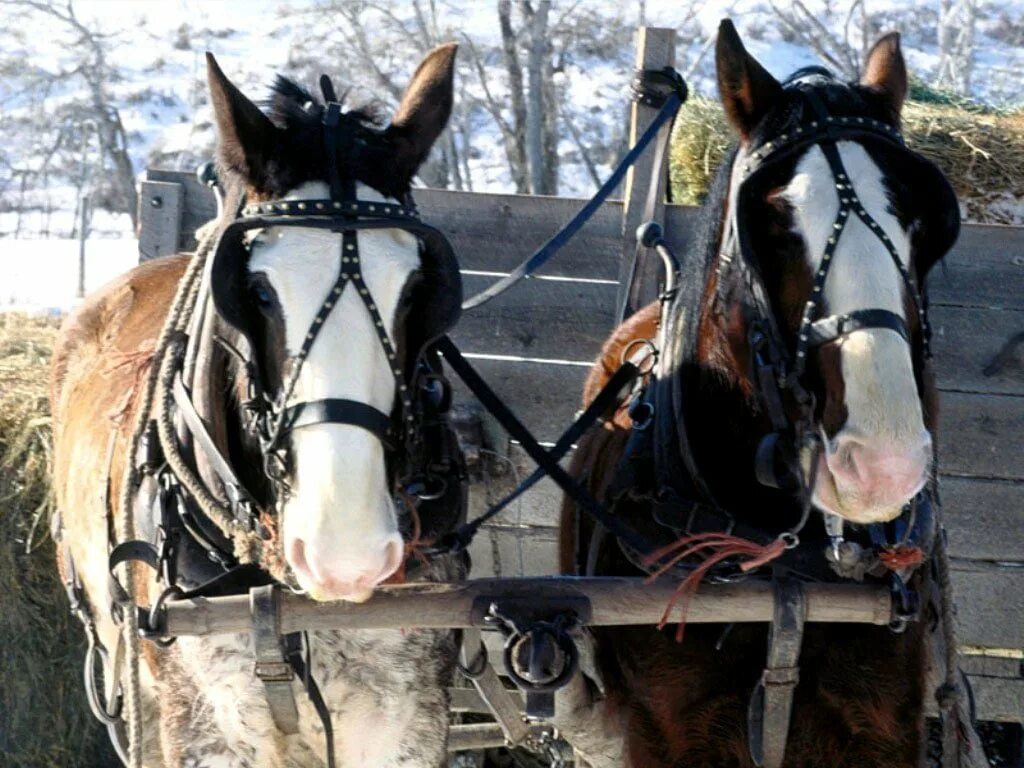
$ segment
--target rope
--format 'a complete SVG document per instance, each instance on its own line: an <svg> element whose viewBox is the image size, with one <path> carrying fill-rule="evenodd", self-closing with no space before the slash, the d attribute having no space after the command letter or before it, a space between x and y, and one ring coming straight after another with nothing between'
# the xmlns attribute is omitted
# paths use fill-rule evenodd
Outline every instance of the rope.
<svg viewBox="0 0 1024 768"><path fill-rule="evenodd" d="M213 240L206 240L197 251L179 284L168 315L155 348L153 363L149 370L136 412L136 418L129 444L127 468L124 474L119 497L120 518L117 528L121 542L133 540L136 536L133 516L131 512L133 496L140 482L139 471L134 458L145 433L149 415L152 410L161 367L160 362L179 334L184 316L186 322L190 312L189 299L194 299L198 292L197 280L202 274L206 256L213 245ZM143 768L142 701L139 663L140 643L136 606L136 589L129 562L121 565L121 576L128 599L124 607L122 631L126 647L128 680L124 691L127 719L128 759L129 768Z"/></svg>
<svg viewBox="0 0 1024 768"><path fill-rule="evenodd" d="M962 703L963 692L958 683L959 672L958 659L958 644L949 557L945 539L944 530L940 527L935 544L936 569L940 595L940 618L945 640L944 648L945 656L945 679L935 692L936 701L943 715L943 765L948 766L959 766L960 731L964 724L959 722L958 709Z"/></svg>

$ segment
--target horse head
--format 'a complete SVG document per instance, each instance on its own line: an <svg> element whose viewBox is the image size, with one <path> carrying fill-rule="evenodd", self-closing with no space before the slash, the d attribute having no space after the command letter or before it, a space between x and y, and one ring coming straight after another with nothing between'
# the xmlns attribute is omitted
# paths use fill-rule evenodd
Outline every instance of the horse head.
<svg viewBox="0 0 1024 768"><path fill-rule="evenodd" d="M821 68L809 68L780 83L746 51L731 22L723 21L717 43L717 76L724 113L740 140L719 178L711 203L718 208L709 241L709 275L701 321L699 363L739 392L751 407L768 463L777 466L776 443L763 440L764 433L790 433L790 462L805 485L812 485L816 507L858 524L892 520L926 483L932 468L936 397L930 369L924 281L931 267L951 248L959 229L959 208L950 186L937 168L905 147L899 132L901 110L909 87L897 34L882 37L868 53L859 83L842 83Z"/></svg>
<svg viewBox="0 0 1024 768"><path fill-rule="evenodd" d="M366 600L374 586L390 578L405 561L402 498L396 491L411 435L404 422L411 419L424 345L447 329L457 315L461 294L455 263L434 254L412 227L389 226L387 221L346 233L341 220L294 226L276 225L272 216L269 224L238 233L232 246L220 246L213 262L211 284L224 348L249 348L249 355L222 355L235 383L228 396L234 406L219 426L220 436L273 531L282 569L315 599ZM410 182L448 120L452 105L455 44L430 51L416 71L390 124L380 125L369 112L341 109L329 81L323 82L324 102L283 77L275 82L268 116L237 89L209 55L208 80L218 137L217 160L229 190L226 216L313 213L350 204L368 217L411 215ZM207 397L224 403L223 381ZM245 429L255 421L264 428Z"/></svg>

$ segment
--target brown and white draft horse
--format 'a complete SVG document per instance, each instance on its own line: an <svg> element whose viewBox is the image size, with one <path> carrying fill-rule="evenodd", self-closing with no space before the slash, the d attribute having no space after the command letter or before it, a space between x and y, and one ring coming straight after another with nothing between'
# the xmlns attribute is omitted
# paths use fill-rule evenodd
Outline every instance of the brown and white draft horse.
<svg viewBox="0 0 1024 768"><path fill-rule="evenodd" d="M153 540L155 524L167 524L177 532L172 560L186 586L231 570L262 584L275 580L316 599L365 601L375 585L402 574L410 523L397 486L395 442L403 432L386 424L397 414L428 328L439 307L452 310L442 319L453 323L462 299L457 267L442 274L427 264L428 250L407 230L380 221L379 210L406 213L410 181L447 122L452 96L455 44L432 50L419 66L390 125L379 125L369 113L341 110L327 82L323 101L282 77L274 85L268 117L225 78L211 55L207 75L219 141L217 156L222 181L230 193L220 227L224 232L244 202L295 201L295 209L338 205L335 184L383 226L358 231L358 269L340 227L267 226L249 230L208 276L210 297L191 364L195 374L188 392L217 450L235 472L258 518L255 551L241 552L231 545L241 534L206 517L184 490L124 509L118 490L130 468L145 463L127 447L140 414L140 391L179 282L191 263L187 255L148 261L93 294L65 323L53 357L52 412L55 420L55 476L58 528L67 555L59 565L66 580L73 562L101 643L112 652L119 645L108 592L108 553L129 514L138 539ZM144 641L141 676L142 761L149 767L305 767L325 765L324 730L297 677L289 683L297 705L297 733L278 729L263 684L254 673L253 639L249 634L183 637L166 649ZM451 631L310 632L305 643L334 731L337 765L345 768L438 768L446 759L448 699L456 639ZM272 476L259 416L290 414L293 404L322 404L329 416L289 424L286 434L278 421L274 457L286 457ZM223 475L197 437L191 445L197 473L224 502ZM466 574L462 560L436 557L417 579L456 581ZM133 577L138 604L151 605L168 585L157 583L151 570L135 566ZM232 576L241 594L249 590L242 575ZM332 403L346 416L329 418Z"/></svg>
<svg viewBox="0 0 1024 768"><path fill-rule="evenodd" d="M774 563L795 578L839 579L824 557L839 524L845 542L870 547L869 532L906 521L911 500L927 492L937 416L936 392L928 362L924 306L915 288L954 242L960 222L955 197L938 170L902 146L896 133L909 82L897 34L886 35L871 49L859 83L842 84L818 68L781 84L747 53L732 24L725 21L717 41L717 78L724 111L739 140L718 174L703 210L702 237L682 258L680 291L667 307L662 356L643 402L655 408L651 425L637 430L625 408L581 442L572 468L594 495L655 544L665 545L735 523L734 534L773 543L811 508L797 548ZM748 703L766 665L766 625L690 625L679 643L676 627L595 629L597 665L607 689L605 721L623 732L625 760L631 768L748 768L754 765L748 746ZM923 760L926 682L925 621L911 621L905 632L864 624L806 626L783 766L911 768ZM647 572L637 558L567 502L562 519L562 565L564 572L631 577ZM620 326L606 344L587 382L583 402L590 402L624 357L637 351L637 340L659 339L659 306L650 305ZM797 375L760 380L766 319L776 321L780 350L792 365L804 348L807 366ZM780 446L802 417L808 427L788 455L769 452L770 466L796 467L787 479L764 483L755 470L759 447L774 446L765 436L780 432ZM814 346L799 338L825 317L848 316ZM911 590L924 590L929 567L892 563L908 577ZM766 402L766 388L779 395L777 407ZM771 565L746 576L769 577Z"/></svg>

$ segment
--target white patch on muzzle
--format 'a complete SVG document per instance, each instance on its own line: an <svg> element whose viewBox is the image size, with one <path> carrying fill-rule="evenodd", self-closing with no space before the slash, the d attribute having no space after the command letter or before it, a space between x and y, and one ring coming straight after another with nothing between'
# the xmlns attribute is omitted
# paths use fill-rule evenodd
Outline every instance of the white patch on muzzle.
<svg viewBox="0 0 1024 768"><path fill-rule="evenodd" d="M873 522L892 519L926 481L931 455L931 437L924 425L910 347L894 330L876 328L854 331L839 341L847 421L829 443L820 462L814 501L819 507L856 522ZM836 247L824 291L825 314L843 314L855 310L880 308L905 317L903 280L887 248L865 223L851 213ZM794 178L783 194L794 209L795 228L805 239L812 274L819 267L838 212L839 198L832 173L822 150L815 145L799 161ZM904 265L910 266L910 240L890 210L883 174L862 146L846 140L837 144L842 161L862 205L889 237Z"/></svg>
<svg viewBox="0 0 1024 768"><path fill-rule="evenodd" d="M401 563L403 545L386 475L384 448L377 437L360 427L342 424L316 424L291 432L292 491L282 509L285 556L300 585L316 599L366 600L374 586L392 574ZM298 381L289 404L340 397L369 405L388 415L392 409L397 384L372 319L355 288L349 284L325 323L300 370ZM280 228L264 231L249 263L250 272L263 272L276 291L283 311L288 356L297 354L315 317L339 273L342 235L324 230ZM394 346L393 323L404 286L420 262L416 238L401 230L369 230L358 233L360 270ZM294 190L287 199L329 198L328 187L322 183L309 183ZM384 200L365 187L359 187L360 200Z"/></svg>

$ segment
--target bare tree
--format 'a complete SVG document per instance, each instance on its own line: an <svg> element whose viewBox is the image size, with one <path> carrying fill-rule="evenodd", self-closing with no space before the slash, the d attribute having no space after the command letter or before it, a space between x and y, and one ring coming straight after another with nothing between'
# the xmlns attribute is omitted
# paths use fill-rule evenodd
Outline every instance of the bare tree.
<svg viewBox="0 0 1024 768"><path fill-rule="evenodd" d="M872 27L865 0L855 0L847 6L845 12L835 11L827 3L825 14L812 12L801 0L793 0L787 7L773 0L769 1L779 26L787 38L807 45L843 78L854 79L859 75L867 48L871 41Z"/></svg>
<svg viewBox="0 0 1024 768"><path fill-rule="evenodd" d="M962 95L969 95L974 63L975 33L979 11L979 0L940 0L937 29L940 59L935 79L936 85L947 87Z"/></svg>
<svg viewBox="0 0 1024 768"><path fill-rule="evenodd" d="M46 113L46 105L42 103L43 112L33 128L56 138L52 143L59 149L66 146L60 138L69 132L81 135L91 127L95 129L108 184L104 202L112 210L129 213L134 227L136 222L137 196L134 170L129 153L127 136L117 103L110 93L109 84L118 78L118 74L108 60L107 53L111 37L82 22L76 14L72 0L61 3L38 0L0 0L0 6L9 11L8 20L28 25L34 28L50 28L54 25L69 35L66 51L71 54L70 62L53 73L37 68L20 68L28 87L64 87L77 81L84 87L84 97L62 105L62 120Z"/></svg>

